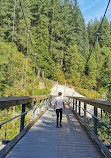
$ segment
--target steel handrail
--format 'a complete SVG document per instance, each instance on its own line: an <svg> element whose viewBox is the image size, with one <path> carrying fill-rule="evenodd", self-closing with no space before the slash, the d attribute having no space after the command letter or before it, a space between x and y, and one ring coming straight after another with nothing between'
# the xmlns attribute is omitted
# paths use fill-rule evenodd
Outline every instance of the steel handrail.
<svg viewBox="0 0 111 158"><path fill-rule="evenodd" d="M1 127L1 126L17 118L21 116L25 115L30 111L34 109L32 107L31 109L25 112L14 117L0 124L0 129Z"/></svg>

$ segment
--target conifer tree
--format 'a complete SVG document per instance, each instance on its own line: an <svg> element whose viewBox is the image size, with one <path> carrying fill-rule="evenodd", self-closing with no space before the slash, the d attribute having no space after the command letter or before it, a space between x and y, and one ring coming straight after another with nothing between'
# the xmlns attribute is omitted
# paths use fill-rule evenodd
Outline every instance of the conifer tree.
<svg viewBox="0 0 111 158"><path fill-rule="evenodd" d="M82 57L81 56L78 51L77 45L73 45L72 47L72 45L68 48L67 53L65 57L65 62L66 60L65 65L66 63L65 68L66 66L65 72L67 79L71 81L73 84L77 85L77 84L79 81L84 70L83 61Z"/></svg>
<svg viewBox="0 0 111 158"><path fill-rule="evenodd" d="M92 49L95 44L97 35L97 33L100 33L98 31L100 24L100 23L97 19L96 17L93 22L93 20L89 21L87 29L88 33L89 42L90 46L90 51ZM99 35L100 35L101 34L99 34Z"/></svg>
<svg viewBox="0 0 111 158"><path fill-rule="evenodd" d="M77 0L75 0L74 7L74 12L73 10L74 14L73 12L74 20L73 19L75 27L74 33L75 31L76 35L76 45L77 43L79 53L87 59L89 53L88 42L88 36L87 31L85 25L84 19L81 12L79 6L78 8Z"/></svg>
<svg viewBox="0 0 111 158"><path fill-rule="evenodd" d="M13 12L13 7L14 3L13 0L10 1L10 4L8 0L5 1L5 2L2 0L1 0L0 5L0 16L1 14L0 19L0 27L2 34L2 40L7 40L5 41L11 42L12 40L12 26Z"/></svg>
<svg viewBox="0 0 111 158"><path fill-rule="evenodd" d="M103 47L102 49L102 53L104 57L103 67L102 70L103 70L101 74L101 84L104 88L109 90L110 93L111 89L111 52L110 48L106 47Z"/></svg>
<svg viewBox="0 0 111 158"><path fill-rule="evenodd" d="M106 47L111 47L111 40L110 29L110 25L107 19L105 18L102 25L100 32L100 38L99 36L100 45L101 47L105 46Z"/></svg>
<svg viewBox="0 0 111 158"><path fill-rule="evenodd" d="M49 40L50 40L48 28L48 18L47 18L43 15L41 15L39 19L39 23L37 27L36 28L36 32L34 33L35 35L35 43L36 47L35 47L37 54L37 59L38 67L42 69L45 73L45 76L50 78L51 77L53 76L54 72L54 65L55 65L52 59L51 58L49 50Z"/></svg>
<svg viewBox="0 0 111 158"><path fill-rule="evenodd" d="M100 83L102 72L103 71L102 68L103 68L102 65L103 67L104 58L102 54L102 52L98 42L95 44L95 47L91 54L90 59L88 63L89 69L89 77L90 79L88 85L89 83L90 87L96 90L97 90L101 87Z"/></svg>

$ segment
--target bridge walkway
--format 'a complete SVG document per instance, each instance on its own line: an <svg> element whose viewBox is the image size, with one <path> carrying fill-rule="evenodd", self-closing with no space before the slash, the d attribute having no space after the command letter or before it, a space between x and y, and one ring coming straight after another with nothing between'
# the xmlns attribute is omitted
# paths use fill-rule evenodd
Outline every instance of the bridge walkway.
<svg viewBox="0 0 111 158"><path fill-rule="evenodd" d="M86 132L67 105L66 109L65 114L63 114L63 123L62 121L63 127L61 128L56 128L56 117L54 114L53 110L53 106L51 106L47 112L41 117L29 131L17 144L6 157L7 158L106 158L101 153L98 147L91 139Z"/></svg>

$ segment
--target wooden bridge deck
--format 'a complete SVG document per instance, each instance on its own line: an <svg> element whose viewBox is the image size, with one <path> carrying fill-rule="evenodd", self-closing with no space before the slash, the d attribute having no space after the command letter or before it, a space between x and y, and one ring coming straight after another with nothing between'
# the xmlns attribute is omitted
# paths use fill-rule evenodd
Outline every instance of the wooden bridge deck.
<svg viewBox="0 0 111 158"><path fill-rule="evenodd" d="M56 128L56 116L53 115L53 105L40 119L18 143L6 157L9 158L102 158L106 157L102 155L99 149L96 145L89 137L84 129L80 124L74 115L68 107L67 106L65 114L63 114L63 127L61 128Z"/></svg>

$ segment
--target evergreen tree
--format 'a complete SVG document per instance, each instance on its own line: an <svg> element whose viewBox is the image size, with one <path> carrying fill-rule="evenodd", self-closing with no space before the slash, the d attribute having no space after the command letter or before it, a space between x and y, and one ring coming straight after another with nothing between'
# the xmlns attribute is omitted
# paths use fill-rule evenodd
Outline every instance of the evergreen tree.
<svg viewBox="0 0 111 158"><path fill-rule="evenodd" d="M25 77L25 65L24 60L25 62L25 57L22 53L18 52L18 51L15 45L12 46L12 43L7 43L1 42L0 45L0 70L1 68L0 74L1 78L0 79L0 91L2 92L1 96L9 96L24 95ZM28 65L27 70L28 74L27 75L27 83L32 82L32 77L33 71L31 67L30 60L29 58L28 60ZM12 51L14 52L12 55ZM13 65L13 70L12 68Z"/></svg>
<svg viewBox="0 0 111 158"><path fill-rule="evenodd" d="M104 47L102 49L102 53L104 57L103 69L101 70L103 70L101 74L101 84L104 88L109 90L110 93L111 91L111 52L110 48Z"/></svg>
<svg viewBox="0 0 111 158"><path fill-rule="evenodd" d="M13 7L14 3L13 0L10 1L10 4L8 0L2 1L4 0L1 0L0 5L0 16L1 14L0 19L0 29L2 33L2 40L5 40L9 42L12 41L12 30L13 22L12 24L13 14Z"/></svg>
<svg viewBox="0 0 111 158"><path fill-rule="evenodd" d="M96 39L96 34L98 33L99 25L100 27L100 23L96 18L94 19L96 20L92 21L93 20L89 21L87 29L88 33L89 40L90 48L90 49L94 46Z"/></svg>
<svg viewBox="0 0 111 158"><path fill-rule="evenodd" d="M110 25L107 19L105 18L102 25L100 32L100 38L99 36L100 45L101 47L105 46L106 47L111 47L111 40L110 29Z"/></svg>
<svg viewBox="0 0 111 158"><path fill-rule="evenodd" d="M50 40L48 28L48 18L47 18L43 15L40 16L38 27L37 25L36 30L35 34L34 32L35 36L35 43L36 47L35 47L37 54L37 59L38 67L42 69L45 73L45 76L50 78L53 77L54 73L54 69L55 65L53 60L51 58L49 51L49 40Z"/></svg>
<svg viewBox="0 0 111 158"><path fill-rule="evenodd" d="M54 0L52 1L51 2L51 7L52 7L49 18L50 19L49 22L49 26L50 42L50 53L53 58L54 62L55 60L56 65L60 64L61 66L63 65L64 51L65 47L63 35L64 31L64 27L63 22L64 21L62 13L63 13L62 10L61 1L59 0Z"/></svg>
<svg viewBox="0 0 111 158"><path fill-rule="evenodd" d="M68 83L69 81L75 85L76 85L78 84L82 74L84 70L84 66L83 61L81 56L78 52L78 50L77 45L73 45L73 46L71 45L67 51L67 55L65 57L65 62L66 60L65 65L66 63L65 68L66 66L65 72L67 80L68 78Z"/></svg>
<svg viewBox="0 0 111 158"><path fill-rule="evenodd" d="M97 44L96 42L95 47L91 54L90 59L88 63L89 69L89 77L90 79L88 85L89 83L90 87L96 90L99 90L100 86L101 88L100 82L103 69L101 68L103 68L102 65L103 67L104 58L102 54L102 53L101 49L98 42Z"/></svg>
<svg viewBox="0 0 111 158"><path fill-rule="evenodd" d="M83 55L86 60L87 58L89 53L88 40L88 36L84 21L84 19L80 10L80 9L77 4L77 0L75 0L74 7L74 12L73 10L74 14L73 12L74 20L73 19L75 27L74 33L75 31L76 35L76 41L77 39L76 44L77 44L79 53L81 53L82 57Z"/></svg>

